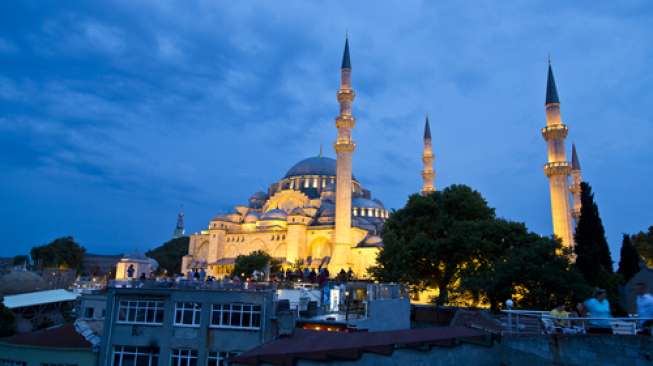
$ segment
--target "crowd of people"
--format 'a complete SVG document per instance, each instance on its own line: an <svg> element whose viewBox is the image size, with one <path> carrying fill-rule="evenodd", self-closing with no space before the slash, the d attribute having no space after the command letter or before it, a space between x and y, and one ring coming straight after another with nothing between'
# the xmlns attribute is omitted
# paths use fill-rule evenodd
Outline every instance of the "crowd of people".
<svg viewBox="0 0 653 366"><path fill-rule="evenodd" d="M588 317L586 331L589 333L603 333L607 334L612 333L611 322L612 314L606 290L598 288L594 292L593 296L576 306L576 312L569 312L563 302L550 311L551 317L555 319L555 325L562 327L569 327L573 322L564 319L572 317ZM649 293L645 283L638 283L635 285L636 299L636 316L642 319L639 323L643 333L651 335L653 327L653 295Z"/></svg>

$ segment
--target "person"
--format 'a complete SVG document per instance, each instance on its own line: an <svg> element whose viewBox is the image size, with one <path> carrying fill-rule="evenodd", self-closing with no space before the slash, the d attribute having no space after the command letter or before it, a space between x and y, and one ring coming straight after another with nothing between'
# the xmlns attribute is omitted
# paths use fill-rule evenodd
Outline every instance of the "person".
<svg viewBox="0 0 653 366"><path fill-rule="evenodd" d="M145 281L146 280L146 276L145 272L142 272L139 279L142 281Z"/></svg>
<svg viewBox="0 0 653 366"><path fill-rule="evenodd" d="M561 319L568 318L570 314L566 309L564 303L560 303L562 304L558 304L555 308L550 311L550 315L554 318L554 322L556 326L565 327L569 326L569 322Z"/></svg>
<svg viewBox="0 0 653 366"><path fill-rule="evenodd" d="M206 277L206 272L204 268L201 268L199 272L199 280L203 282L205 281Z"/></svg>
<svg viewBox="0 0 653 366"><path fill-rule="evenodd" d="M135 270L133 264L130 264L127 270L127 277L130 279L132 279L134 275Z"/></svg>
<svg viewBox="0 0 653 366"><path fill-rule="evenodd" d="M311 283L315 283L317 277L317 273L316 273L315 269L311 269L310 273L309 274L309 280Z"/></svg>
<svg viewBox="0 0 653 366"><path fill-rule="evenodd" d="M592 318L611 318L610 305L607 299L607 292L603 289L597 288L594 292L594 296L581 304L579 304L578 310L581 315L588 316ZM589 327L587 331L589 333L612 333L610 319L596 319L594 320L589 320L588 323Z"/></svg>
<svg viewBox="0 0 653 366"><path fill-rule="evenodd" d="M648 334L653 333L653 295L647 292L647 286L644 282L640 282L635 285L635 289L637 296L636 301L637 309L637 313L638 317L643 318L652 318L650 319L644 320L641 322L642 326Z"/></svg>

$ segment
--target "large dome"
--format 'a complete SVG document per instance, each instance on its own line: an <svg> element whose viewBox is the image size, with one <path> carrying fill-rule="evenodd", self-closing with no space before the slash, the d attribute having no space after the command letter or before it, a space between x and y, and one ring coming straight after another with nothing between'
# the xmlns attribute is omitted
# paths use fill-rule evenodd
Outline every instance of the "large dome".
<svg viewBox="0 0 653 366"><path fill-rule="evenodd" d="M303 160L294 165L286 174L284 178L296 176L318 175L323 176L336 176L336 159L325 157L312 157Z"/></svg>

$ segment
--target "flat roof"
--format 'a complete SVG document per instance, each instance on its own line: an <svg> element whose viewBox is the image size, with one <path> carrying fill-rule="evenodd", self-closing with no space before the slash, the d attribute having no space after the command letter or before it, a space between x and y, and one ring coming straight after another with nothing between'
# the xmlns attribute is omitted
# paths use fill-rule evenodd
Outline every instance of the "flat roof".
<svg viewBox="0 0 653 366"><path fill-rule="evenodd" d="M4 338L0 338L0 342L14 345L38 347L51 348L78 348L91 350L93 345L77 332L73 324L65 324L63 325L49 328L29 333L19 334Z"/></svg>
<svg viewBox="0 0 653 366"><path fill-rule="evenodd" d="M3 302L6 307L13 309L38 305L61 302L74 301L81 295L70 291L62 289L55 289L53 290L39 291L21 294L5 296Z"/></svg>

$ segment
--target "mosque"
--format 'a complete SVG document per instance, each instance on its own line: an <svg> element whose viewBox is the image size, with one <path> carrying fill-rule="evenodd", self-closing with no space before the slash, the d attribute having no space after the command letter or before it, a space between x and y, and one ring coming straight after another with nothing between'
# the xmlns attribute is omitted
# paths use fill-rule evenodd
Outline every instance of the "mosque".
<svg viewBox="0 0 653 366"><path fill-rule="evenodd" d="M192 269L204 268L209 275L220 276L231 273L237 256L249 254L254 251L263 250L286 267L297 265L314 268L328 268L331 273L351 269L358 278L368 277L367 269L375 264L378 252L383 245L380 233L389 213L380 200L376 198L352 175L352 158L356 146L351 136L356 121L351 112L355 95L351 82L351 64L348 40L346 40L342 62L340 87L336 94L341 111L335 120L338 135L334 144L336 160L320 155L302 160L291 167L280 180L270 185L267 192L255 192L246 204L235 206L232 212L214 217L206 230L191 235L188 254L182 258L182 274ZM553 233L568 247L574 248L573 234L580 215L580 184L582 180L576 148L572 145L572 162L568 163L565 145L568 129L560 118L560 103L551 66L549 62L545 103L546 125L541 131L547 145L547 161L543 170L549 179ZM429 120L425 120L421 195L425 195L436 190L433 182L435 177ZM183 216L179 216L175 236L183 235Z"/></svg>
<svg viewBox="0 0 653 366"><path fill-rule="evenodd" d="M301 263L302 267L320 268L325 266L332 273L351 269L358 278L367 278L367 269L375 264L377 255L382 245L380 232L389 213L381 201L373 196L352 173L352 157L356 146L351 136L356 122L352 114L352 104L356 96L351 84L351 66L348 40L346 39L341 69L341 81L337 96L341 111L335 121L337 136L334 146L337 158L333 159L322 155L306 158L293 165L279 181L271 184L266 192L255 192L246 204L235 206L232 212L214 217L210 222L207 229L190 236L189 252L182 260L182 274L194 268L204 268L209 275L220 276L231 273L237 255L245 255L257 250L263 250L281 263L285 267ZM425 184L424 192L434 190L432 181L435 174L430 166L433 160L430 144L430 133L427 119L425 130L425 169L422 174Z"/></svg>

